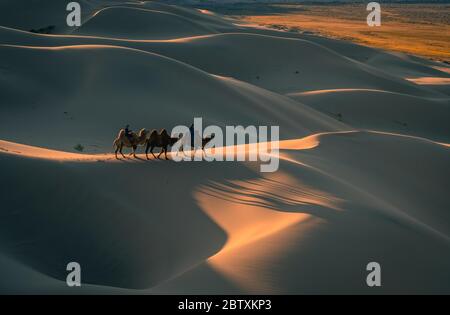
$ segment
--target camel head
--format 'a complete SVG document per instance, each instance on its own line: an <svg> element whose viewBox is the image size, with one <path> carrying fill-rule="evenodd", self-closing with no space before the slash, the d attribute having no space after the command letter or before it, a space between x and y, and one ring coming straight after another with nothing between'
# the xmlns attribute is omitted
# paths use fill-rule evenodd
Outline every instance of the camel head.
<svg viewBox="0 0 450 315"><path fill-rule="evenodd" d="M171 137L170 140L170 145L172 146L177 142L183 137L183 135L181 132L178 136L178 138L176 137Z"/></svg>
<svg viewBox="0 0 450 315"><path fill-rule="evenodd" d="M206 140L206 143L210 142L211 140L215 138L215 134L213 132L209 137L205 137L204 140L205 142Z"/></svg>
<svg viewBox="0 0 450 315"><path fill-rule="evenodd" d="M212 134L208 137L206 137L202 139L202 145L203 149L213 138L214 140L215 134Z"/></svg>

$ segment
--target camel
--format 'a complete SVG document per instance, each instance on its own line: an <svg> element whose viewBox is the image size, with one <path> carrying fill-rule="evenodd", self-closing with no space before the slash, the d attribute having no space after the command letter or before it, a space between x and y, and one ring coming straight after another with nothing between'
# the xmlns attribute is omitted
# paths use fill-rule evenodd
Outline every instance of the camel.
<svg viewBox="0 0 450 315"><path fill-rule="evenodd" d="M215 135L214 133L207 137L203 138L202 141L201 150L202 148L202 155L204 150L204 149L207 144L213 139L214 139ZM187 145L194 149L194 155L195 155L198 148L199 147L195 147L195 145L190 143L187 143ZM182 151L185 156L186 156L185 152L184 151L184 146L181 146L180 150ZM190 141L190 139L187 140Z"/></svg>
<svg viewBox="0 0 450 315"><path fill-rule="evenodd" d="M210 137L206 137L202 139L202 150L204 150L204 149L207 143L208 144L213 138L214 140L215 134L211 134L211 136Z"/></svg>
<svg viewBox="0 0 450 315"><path fill-rule="evenodd" d="M116 159L118 159L117 154L117 152L121 152L119 153L125 158L126 158L122 152L123 147L131 147L133 151L129 154L132 155L136 158L136 150L139 145L144 145L144 142L145 144L148 132L145 128L140 130L139 134L137 135L134 133L131 134L131 139L125 135L125 130L121 129L117 137L114 141L113 145L115 148L115 155Z"/></svg>
<svg viewBox="0 0 450 315"><path fill-rule="evenodd" d="M172 146L178 141L182 138L182 134L179 135L179 138L171 137L169 135L165 129L162 129L159 134L156 130L153 130L150 134L149 138L146 141L146 151L145 149L147 159L149 160L148 153L148 152L150 148L150 152L154 157L159 159L163 151L165 155L165 159L168 160L167 154L168 146ZM162 147L161 151L157 157L153 152L153 149L156 147Z"/></svg>

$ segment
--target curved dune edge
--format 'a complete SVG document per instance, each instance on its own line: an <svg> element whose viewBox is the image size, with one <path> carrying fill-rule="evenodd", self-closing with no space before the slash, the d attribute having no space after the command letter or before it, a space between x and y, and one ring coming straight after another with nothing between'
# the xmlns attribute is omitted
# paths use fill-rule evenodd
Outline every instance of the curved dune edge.
<svg viewBox="0 0 450 315"><path fill-rule="evenodd" d="M75 153L49 149L45 148L1 140L0 141L0 153L15 155L28 158L42 159L54 161L69 162L79 162L116 161L114 153L94 154ZM291 150L312 149L319 145L319 139L320 135L313 135L301 139L283 140L279 142L279 149ZM225 147L224 152L234 152L236 153L240 151L247 153L252 151L252 145L238 145L231 147ZM265 146L271 147L273 143L259 143ZM145 154L136 154L140 158L145 158ZM124 154L130 150L124 149Z"/></svg>
<svg viewBox="0 0 450 315"><path fill-rule="evenodd" d="M227 233L228 239L223 248L207 260L208 265L225 276L242 289L251 292L277 293L278 291L271 283L260 274L247 272L244 266L249 265L245 260L250 258L258 264L259 268L265 271L273 258L283 256L283 252L288 251L296 235L290 233L289 228L303 222L310 221L312 227L319 222L314 216L305 213L285 212L283 207L296 206L319 206L340 211L340 199L322 191L312 188L286 172L279 171L250 181L234 181L229 185L217 184L201 187L194 195L200 208ZM275 247L269 245L275 243Z"/></svg>
<svg viewBox="0 0 450 315"><path fill-rule="evenodd" d="M125 2L113 4L112 3L96 6L86 19L84 23L73 31L75 33L79 32L84 33L87 25L87 34L97 35L97 33L104 33L108 36L129 38L137 36L144 39L148 37L174 38L190 35L217 33L224 28L229 28L233 25L209 10L195 9L186 10L174 5L150 1L142 1L140 2ZM110 25L117 19L124 16L134 21L119 28ZM121 32L125 30L124 34L117 34L117 31ZM164 30L159 27L164 24Z"/></svg>
<svg viewBox="0 0 450 315"><path fill-rule="evenodd" d="M80 39L99 40L103 40L127 43L181 43L192 42L192 41L225 36L230 35L247 35L274 38L278 38L273 36L250 33L240 32L228 32L209 34L202 35L184 36L168 39L138 39L115 37L103 36L95 35L73 34L52 34L30 33L26 31L0 25L0 30L5 30L10 31L21 34L21 35L39 38L39 37L43 38L66 39ZM74 44L70 44L66 46L71 46ZM78 45L84 45L83 43Z"/></svg>
<svg viewBox="0 0 450 315"><path fill-rule="evenodd" d="M212 258L231 250L244 246L255 241L276 233L295 223L305 220L310 215L287 212L277 212L277 206L270 201L275 201L287 205L316 205L330 208L336 210L341 210L338 204L340 200L327 193L312 188L300 182L293 176L285 172L280 171L275 173L268 173L257 179L244 181L238 180L230 182L229 185L216 183L200 188L195 195L198 202L208 215L226 230L231 237L220 252ZM224 204L221 211L217 210L217 204ZM242 210L243 205L247 210ZM237 216L241 220L236 220Z"/></svg>
<svg viewBox="0 0 450 315"><path fill-rule="evenodd" d="M438 66L433 66L433 68L438 70L442 72L450 74L450 67Z"/></svg>
<svg viewBox="0 0 450 315"><path fill-rule="evenodd" d="M288 93L285 95L290 97L309 96L323 95L332 94L339 94L339 93L343 94L355 92L370 92L387 94L394 95L399 95L417 98L429 99L427 98L414 95L379 89L357 88L339 88L335 89L329 89L313 90L301 92ZM446 78L437 78L440 79L448 79ZM434 85L435 83L429 83Z"/></svg>
<svg viewBox="0 0 450 315"><path fill-rule="evenodd" d="M215 13L211 11L204 9L197 9L200 13L208 15L215 15Z"/></svg>
<svg viewBox="0 0 450 315"><path fill-rule="evenodd" d="M113 162L118 161L113 153L93 154L74 153L70 152L49 149L41 147L0 140L0 153L14 155L29 158L66 162L89 162L108 161ZM298 139L282 140L277 143L271 142L262 142L258 144L265 148L269 149L278 147L281 150L306 150L315 148L320 145L320 138L324 136L330 135L363 132L416 139L421 140L441 146L450 147L449 143L438 142L423 138L414 136L385 132L370 130L351 130L347 131L326 132L315 134ZM215 150L223 150L223 152L234 152L234 155L253 152L259 148L254 144L247 144L243 145L237 145L229 147L217 148ZM280 153L280 159L289 161L288 157ZM145 154L140 153L136 156L141 159L145 158ZM124 148L124 154L127 155L130 151ZM211 148L205 151L211 156ZM171 156L172 152L167 155ZM186 151L188 154L190 151Z"/></svg>
<svg viewBox="0 0 450 315"><path fill-rule="evenodd" d="M416 84L421 85L450 85L450 78L438 77L421 77L417 78L407 78L405 79Z"/></svg>
<svg viewBox="0 0 450 315"><path fill-rule="evenodd" d="M319 206L339 211L341 200L334 196L301 183L292 175L282 171L276 173L264 175L257 179L244 181L238 180L224 186L203 186L194 192L194 198L201 209L227 233L228 239L224 247L215 254L207 259L207 264L247 292L278 293L277 289L271 285L271 281L265 278L260 274L250 273L246 268L249 264L248 258L256 261L261 270L268 269L272 259L283 255L283 251L289 251L296 237L291 228L299 224L306 229L317 227L321 220L305 213L283 212L284 208L273 207L267 199L275 198L280 199L286 205L298 205ZM77 162L116 161L113 154L84 154L67 152L26 145L0 140L0 154L8 154L21 157L41 159L64 162ZM298 139L280 141L280 150L307 150L320 146L321 139L330 135L356 133L360 131L353 131L320 133ZM362 131L360 133L382 134L395 137L402 137L424 141L448 147L448 144L442 144L421 138L376 131ZM298 161L291 160L281 154L280 159L294 163L302 164ZM276 244L275 248L270 244ZM261 197L270 197L265 199Z"/></svg>
<svg viewBox="0 0 450 315"><path fill-rule="evenodd" d="M399 137L403 137L413 139L420 140L432 143L438 145L446 147L450 147L450 143L439 142L435 141L420 137L409 135L405 135L396 133L379 131L373 130L365 130L368 132L376 134L386 135Z"/></svg>
<svg viewBox="0 0 450 315"><path fill-rule="evenodd" d="M340 93L360 91L373 92L390 93L394 93L388 91L373 89L352 88L343 88L341 89L333 89L315 90L302 92L294 93L289 93L286 95L291 96L299 96L316 95L332 93Z"/></svg>
<svg viewBox="0 0 450 315"><path fill-rule="evenodd" d="M264 290L268 292L272 290L265 281L259 281L253 275L244 281L240 279L242 272L227 269L229 259L234 260L233 256L236 249L240 249L268 237L279 237L283 238L289 236L283 232L294 224L299 223L310 218L309 214L282 212L283 209L269 209L267 204L260 204L260 198L265 196L269 198L279 198L287 202L299 204L321 204L325 206L335 207L330 200L334 200L332 196L329 197L313 189L297 183L295 178L283 173L278 172L250 182L237 181L233 184L240 185L248 193L254 193L255 197L243 197L248 202L257 202L253 205L247 205L242 209L242 205L221 200L223 196L238 197L241 192L230 190L224 193L218 190L216 195L219 199L208 197L212 190L206 187L201 188L194 196L201 209L226 231L229 239L222 249L207 260L211 267L226 275L239 286L245 287L251 290ZM66 152L0 140L0 154L13 155L22 158L41 159L58 162L96 162L101 161L118 162L112 154L86 154ZM298 139L280 141L280 148L288 150L307 150L318 146L320 134ZM258 249L251 254L262 259L268 255L268 251ZM226 150L238 151L240 146L246 153L252 149L247 145L230 147ZM288 248L280 245L276 251L281 251ZM236 227L235 220L239 216L239 223ZM215 211L220 208L227 211ZM276 252L272 250L270 254L272 255ZM127 159L131 161L137 161L134 159ZM145 158L141 153L140 158ZM295 188L297 184L301 188ZM261 191L260 186L264 187Z"/></svg>
<svg viewBox="0 0 450 315"><path fill-rule="evenodd" d="M226 33L210 34L203 35L185 36L177 38L167 39L136 39L115 37L101 36L96 35L70 34L52 34L30 33L26 31L0 25L0 30L3 29L19 33L30 36L36 37L49 38L62 39L66 38L77 39L107 40L111 41L137 43L166 43L187 42L199 39L207 38L211 38L224 35L231 34L242 34L240 33L230 32ZM247 33L250 35L254 35L256 34Z"/></svg>
<svg viewBox="0 0 450 315"><path fill-rule="evenodd" d="M110 160L115 159L113 154L94 154L88 154L74 153L43 148L41 147L33 146L0 140L0 153L22 156L21 157L40 159L55 161L77 161L94 162L100 160Z"/></svg>

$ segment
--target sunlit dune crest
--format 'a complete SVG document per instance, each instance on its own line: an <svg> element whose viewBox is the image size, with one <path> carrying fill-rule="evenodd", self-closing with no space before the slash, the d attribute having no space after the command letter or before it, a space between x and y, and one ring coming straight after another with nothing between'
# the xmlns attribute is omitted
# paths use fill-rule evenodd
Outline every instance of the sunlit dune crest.
<svg viewBox="0 0 450 315"><path fill-rule="evenodd" d="M200 207L221 227L227 232L228 240L222 250L208 260L213 267L226 275L244 287L250 287L254 290L261 291L270 291L270 284L259 278L260 274L252 272L252 276L245 272L245 267L239 264L240 250L244 250L247 258L252 257L257 260L267 261L269 255L277 255L273 250L266 246L255 246L259 241L264 242L270 237L271 242L275 242L278 251L288 250L289 240L285 239L284 231L291 226L311 218L309 214L301 213L302 207L321 206L340 211L339 204L341 200L329 194L307 186L285 172L278 172L259 179L232 181L227 184L211 183L202 187L195 193L195 197ZM258 266L263 269L262 265Z"/></svg>
<svg viewBox="0 0 450 315"><path fill-rule="evenodd" d="M327 132L315 134L298 139L267 142L262 142L255 144L249 144L239 145L209 149L205 150L209 156L213 156L218 157L224 154L232 154L236 157L240 155L247 155L252 152L260 150L260 155L273 155L270 150L277 147L280 150L307 150L317 148L320 144L320 139L323 137L340 134L356 133L360 131L353 130L348 131ZM87 162L101 160L116 160L113 153L94 154L82 153L75 153L58 150L54 150L41 147L0 140L0 153L19 155L23 157L39 159L54 160L69 162L74 161L83 161ZM414 136L371 130L366 130L365 132L410 138L422 140L442 146L449 147L449 143L438 142L423 138ZM298 161L292 161L288 155L281 153L279 155L280 160L284 160L298 163ZM145 154L136 154L140 158L144 158ZM187 154L192 151L186 151Z"/></svg>
<svg viewBox="0 0 450 315"><path fill-rule="evenodd" d="M319 140L319 136L317 135L312 135L301 139L285 140L280 142L280 147L281 149L290 150L301 150L312 149L318 146L320 142Z"/></svg>
<svg viewBox="0 0 450 315"><path fill-rule="evenodd" d="M16 155L20 155L24 157L33 158L53 160L70 161L108 159L114 158L114 154L110 153L100 154L74 153L57 150L53 150L41 147L0 140L0 152ZM311 149L319 145L318 135L314 135L299 139L285 140L277 142L277 145L271 142L263 142L256 144L247 144L216 148L206 150L209 155L218 157L219 155L226 154L233 154L236 156L240 154L245 155L250 152L257 151L262 147L270 151L274 147L282 149L290 150ZM144 157L144 154L138 154L139 157ZM265 150L260 152L265 155L266 151ZM186 153L190 153L190 151L186 151Z"/></svg>
<svg viewBox="0 0 450 315"><path fill-rule="evenodd" d="M326 132L315 134L298 139L286 140L280 141L280 146L279 144L280 149L289 150L304 150L316 148L320 143L320 138L329 135L345 134L359 132L355 130L346 130L348 131Z"/></svg>
<svg viewBox="0 0 450 315"><path fill-rule="evenodd" d="M214 15L214 13L208 10L204 9L198 9L198 11L204 14L210 15Z"/></svg>
<svg viewBox="0 0 450 315"><path fill-rule="evenodd" d="M51 160L64 161L72 161L83 160L98 159L99 155L94 155L74 153L54 150L33 146L0 140L0 153L5 153L15 155L19 155L23 157L39 159ZM106 155L102 155L102 157L106 157ZM108 158L112 158L112 154L111 156Z"/></svg>
<svg viewBox="0 0 450 315"><path fill-rule="evenodd" d="M417 78L406 78L406 80L413 82L416 84L423 85L449 85L450 83L450 78L436 77L421 77Z"/></svg>
<svg viewBox="0 0 450 315"><path fill-rule="evenodd" d="M51 50L55 51L64 50L77 50L100 49L106 49L110 48L128 50L133 51L137 51L145 53L148 53L137 49L127 47L111 45L105 45L95 44L97 45L90 44L84 45L86 44L77 45L55 46L33 46L19 45L15 45L3 44L5 45L0 45L0 46L7 47L18 48L38 50Z"/></svg>
<svg viewBox="0 0 450 315"><path fill-rule="evenodd" d="M191 36L185 36L176 38L168 39L137 39L114 37L94 35L83 35L79 34L75 35L71 34L53 34L31 33L35 37L61 38L62 39L66 38L71 39L81 39L102 40L115 41L119 42L140 43L166 43L187 42L199 39L210 38L220 36L228 33L216 34L197 35ZM8 29L18 33L28 34L30 33L25 31L2 26L0 24L0 29ZM234 34L233 32L228 34Z"/></svg>
<svg viewBox="0 0 450 315"><path fill-rule="evenodd" d="M432 67L438 70L443 72L448 73L450 74L450 67L438 66L434 66Z"/></svg>
<svg viewBox="0 0 450 315"><path fill-rule="evenodd" d="M245 23L239 22L241 23L234 23L235 26L240 27L246 27L256 29L269 30L270 28L266 26L254 23ZM275 31L277 31L276 28Z"/></svg>
<svg viewBox="0 0 450 315"><path fill-rule="evenodd" d="M294 96L299 95L303 96L310 95L317 95L331 93L338 93L343 92L341 93L350 92L362 91L373 92L382 92L389 93L387 92L382 90L372 89L350 88L343 88L341 89L330 89L318 90L308 91L296 93L292 93L288 94Z"/></svg>

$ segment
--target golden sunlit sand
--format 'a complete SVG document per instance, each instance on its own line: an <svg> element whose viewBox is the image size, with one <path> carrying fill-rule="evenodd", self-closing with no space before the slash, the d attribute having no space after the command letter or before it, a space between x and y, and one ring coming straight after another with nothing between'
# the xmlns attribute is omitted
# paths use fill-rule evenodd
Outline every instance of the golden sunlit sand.
<svg viewBox="0 0 450 315"><path fill-rule="evenodd" d="M406 79L417 84L422 85L449 85L450 83L450 78L434 77L421 77L417 78L408 78Z"/></svg>
<svg viewBox="0 0 450 315"><path fill-rule="evenodd" d="M450 25L448 19L448 5L406 4L382 4L382 25L378 27L369 27L366 23L367 12L364 4L326 5L319 6L309 5L280 5L280 7L288 9L286 13L257 15L244 15L240 17L244 22L277 28L283 27L289 29L316 32L323 35L353 41L374 47L428 57L444 61L450 62Z"/></svg>

